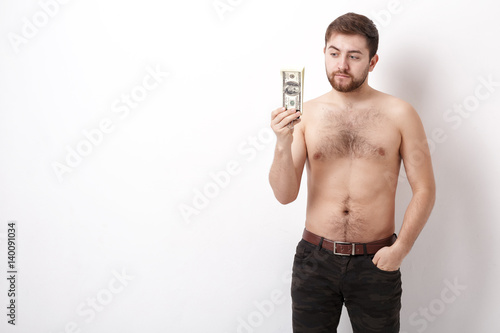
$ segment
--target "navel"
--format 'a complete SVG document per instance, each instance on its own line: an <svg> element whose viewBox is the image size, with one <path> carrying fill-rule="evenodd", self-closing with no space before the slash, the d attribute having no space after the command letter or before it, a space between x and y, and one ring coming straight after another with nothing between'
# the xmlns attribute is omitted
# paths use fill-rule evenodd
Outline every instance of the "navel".
<svg viewBox="0 0 500 333"><path fill-rule="evenodd" d="M343 215L347 217L350 213L349 204L351 199L349 195L347 195L345 199L343 201Z"/></svg>

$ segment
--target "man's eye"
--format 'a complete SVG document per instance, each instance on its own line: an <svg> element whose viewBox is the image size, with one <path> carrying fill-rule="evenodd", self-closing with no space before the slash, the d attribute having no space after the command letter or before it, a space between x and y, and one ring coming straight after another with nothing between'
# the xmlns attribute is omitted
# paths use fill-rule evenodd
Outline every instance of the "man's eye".
<svg viewBox="0 0 500 333"><path fill-rule="evenodd" d="M331 56L335 56L333 57L337 56L337 53L331 53Z"/></svg>
<svg viewBox="0 0 500 333"><path fill-rule="evenodd" d="M355 59L355 60L359 59L359 57L353 56L351 56L351 59Z"/></svg>

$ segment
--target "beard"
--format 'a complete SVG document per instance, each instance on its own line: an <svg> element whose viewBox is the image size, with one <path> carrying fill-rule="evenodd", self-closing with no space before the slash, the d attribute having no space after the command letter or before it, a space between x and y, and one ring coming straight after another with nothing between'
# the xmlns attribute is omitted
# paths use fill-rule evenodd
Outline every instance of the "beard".
<svg viewBox="0 0 500 333"><path fill-rule="evenodd" d="M327 74L328 79L331 85L336 91L345 93L354 91L357 89L365 82L369 72L369 64L360 77L356 78L344 71L338 71ZM350 78L350 82L346 83L338 83L335 79L336 74L348 75Z"/></svg>

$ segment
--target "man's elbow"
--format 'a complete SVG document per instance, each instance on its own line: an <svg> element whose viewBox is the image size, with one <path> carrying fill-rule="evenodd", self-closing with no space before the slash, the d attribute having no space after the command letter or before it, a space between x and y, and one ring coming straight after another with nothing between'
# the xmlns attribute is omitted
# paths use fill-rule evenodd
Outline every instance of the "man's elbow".
<svg viewBox="0 0 500 333"><path fill-rule="evenodd" d="M270 175L269 182L273 191L274 196L281 204L285 205L295 201L298 196L299 190L299 186L295 186L288 184L284 187L282 183L276 182Z"/></svg>
<svg viewBox="0 0 500 333"><path fill-rule="evenodd" d="M414 195L418 195L429 205L431 210L435 203L436 199L436 188L435 184L428 184L430 185L420 187L415 191Z"/></svg>
<svg viewBox="0 0 500 333"><path fill-rule="evenodd" d="M428 188L427 190L429 198L430 202L431 200L432 205L434 205L436 198L436 186L435 181L433 181L426 187Z"/></svg>
<svg viewBox="0 0 500 333"><path fill-rule="evenodd" d="M283 199L277 198L277 199L282 205L286 205L294 201L295 199L296 198L290 199Z"/></svg>
<svg viewBox="0 0 500 333"><path fill-rule="evenodd" d="M276 198L282 205L286 205L296 200L298 193L292 193L286 194L274 193Z"/></svg>
<svg viewBox="0 0 500 333"><path fill-rule="evenodd" d="M436 189L435 187L431 190L430 198L430 202L431 210L434 206L436 201Z"/></svg>

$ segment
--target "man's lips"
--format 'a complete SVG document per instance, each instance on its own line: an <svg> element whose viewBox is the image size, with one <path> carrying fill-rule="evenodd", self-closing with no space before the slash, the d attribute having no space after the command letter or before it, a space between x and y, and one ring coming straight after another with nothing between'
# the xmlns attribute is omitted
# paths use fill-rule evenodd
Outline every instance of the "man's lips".
<svg viewBox="0 0 500 333"><path fill-rule="evenodd" d="M350 78L350 76L345 74L335 74L336 77L345 78Z"/></svg>

